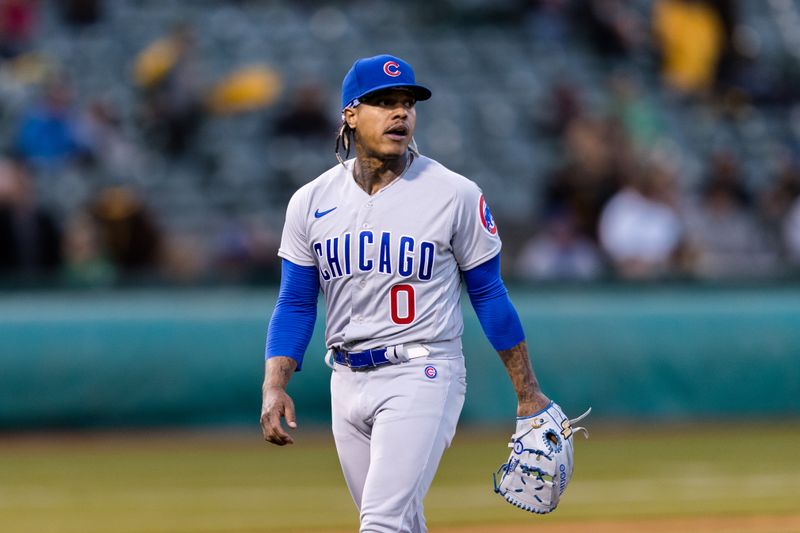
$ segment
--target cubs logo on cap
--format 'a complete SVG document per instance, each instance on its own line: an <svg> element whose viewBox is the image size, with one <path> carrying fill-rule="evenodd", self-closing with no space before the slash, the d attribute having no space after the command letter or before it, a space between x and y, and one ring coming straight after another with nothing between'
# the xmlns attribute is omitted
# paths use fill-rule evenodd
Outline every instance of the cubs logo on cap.
<svg viewBox="0 0 800 533"><path fill-rule="evenodd" d="M342 85L342 109L357 104L359 100L368 94L379 90L400 87L406 88L412 91L417 101L428 100L431 96L431 92L427 87L417 84L413 69L410 64L399 58L386 54L359 59L354 63L344 78Z"/></svg>
<svg viewBox="0 0 800 533"><path fill-rule="evenodd" d="M399 64L395 61L387 61L383 67L384 72L389 76L396 77L400 75Z"/></svg>

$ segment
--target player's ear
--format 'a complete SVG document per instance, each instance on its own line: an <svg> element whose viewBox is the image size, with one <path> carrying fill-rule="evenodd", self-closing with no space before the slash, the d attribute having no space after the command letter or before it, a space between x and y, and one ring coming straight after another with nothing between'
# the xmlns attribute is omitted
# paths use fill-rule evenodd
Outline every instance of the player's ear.
<svg viewBox="0 0 800 533"><path fill-rule="evenodd" d="M355 108L349 107L344 109L343 117L350 129L355 129L357 121L357 114Z"/></svg>

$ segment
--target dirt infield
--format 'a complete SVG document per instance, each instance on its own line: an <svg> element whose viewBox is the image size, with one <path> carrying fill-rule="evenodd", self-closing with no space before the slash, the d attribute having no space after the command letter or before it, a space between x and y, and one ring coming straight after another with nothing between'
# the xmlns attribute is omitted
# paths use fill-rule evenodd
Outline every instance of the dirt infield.
<svg viewBox="0 0 800 533"><path fill-rule="evenodd" d="M729 533L800 533L800 515L783 516L714 517L663 518L657 519L574 522L521 525L456 527L452 528L431 528L431 533L483 533L489 531L493 533L524 533L536 530L552 533L669 533L677 532L708 533L724 532Z"/></svg>
<svg viewBox="0 0 800 533"><path fill-rule="evenodd" d="M430 533L528 533L535 531L550 533L681 533L687 532L698 533L800 533L800 515L766 516L728 517L703 517L661 518L634 520L608 520L574 521L554 523L537 522L535 517L531 517L531 524L458 526L450 527L430 527ZM315 531L303 531L294 533L352 533L348 530L337 529L325 532Z"/></svg>

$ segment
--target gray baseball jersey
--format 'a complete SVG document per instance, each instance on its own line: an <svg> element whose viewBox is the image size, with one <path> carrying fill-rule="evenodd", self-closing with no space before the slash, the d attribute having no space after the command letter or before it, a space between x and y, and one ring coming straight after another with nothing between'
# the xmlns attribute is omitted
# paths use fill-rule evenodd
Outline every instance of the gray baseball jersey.
<svg viewBox="0 0 800 533"><path fill-rule="evenodd" d="M478 185L427 157L416 155L410 165L400 177L373 195L368 194L356 184L352 175L354 160L335 166L297 191L288 204L279 256L299 265L317 267L326 304L326 346L355 351L400 344L444 341L458 338L463 332L463 322L459 304L460 290L460 270L469 270L496 255L502 247L496 226Z"/></svg>

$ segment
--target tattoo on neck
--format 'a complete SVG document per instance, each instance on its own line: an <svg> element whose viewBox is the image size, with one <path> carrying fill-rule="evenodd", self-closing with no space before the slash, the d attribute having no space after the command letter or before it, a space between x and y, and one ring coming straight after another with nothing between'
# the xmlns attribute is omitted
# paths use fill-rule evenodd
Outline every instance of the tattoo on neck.
<svg viewBox="0 0 800 533"><path fill-rule="evenodd" d="M384 160L372 157L365 153L357 147L357 158L353 168L353 175L357 184L369 194L372 194L390 183L403 174L410 164L413 156L410 152L406 152L403 156L396 158Z"/></svg>

